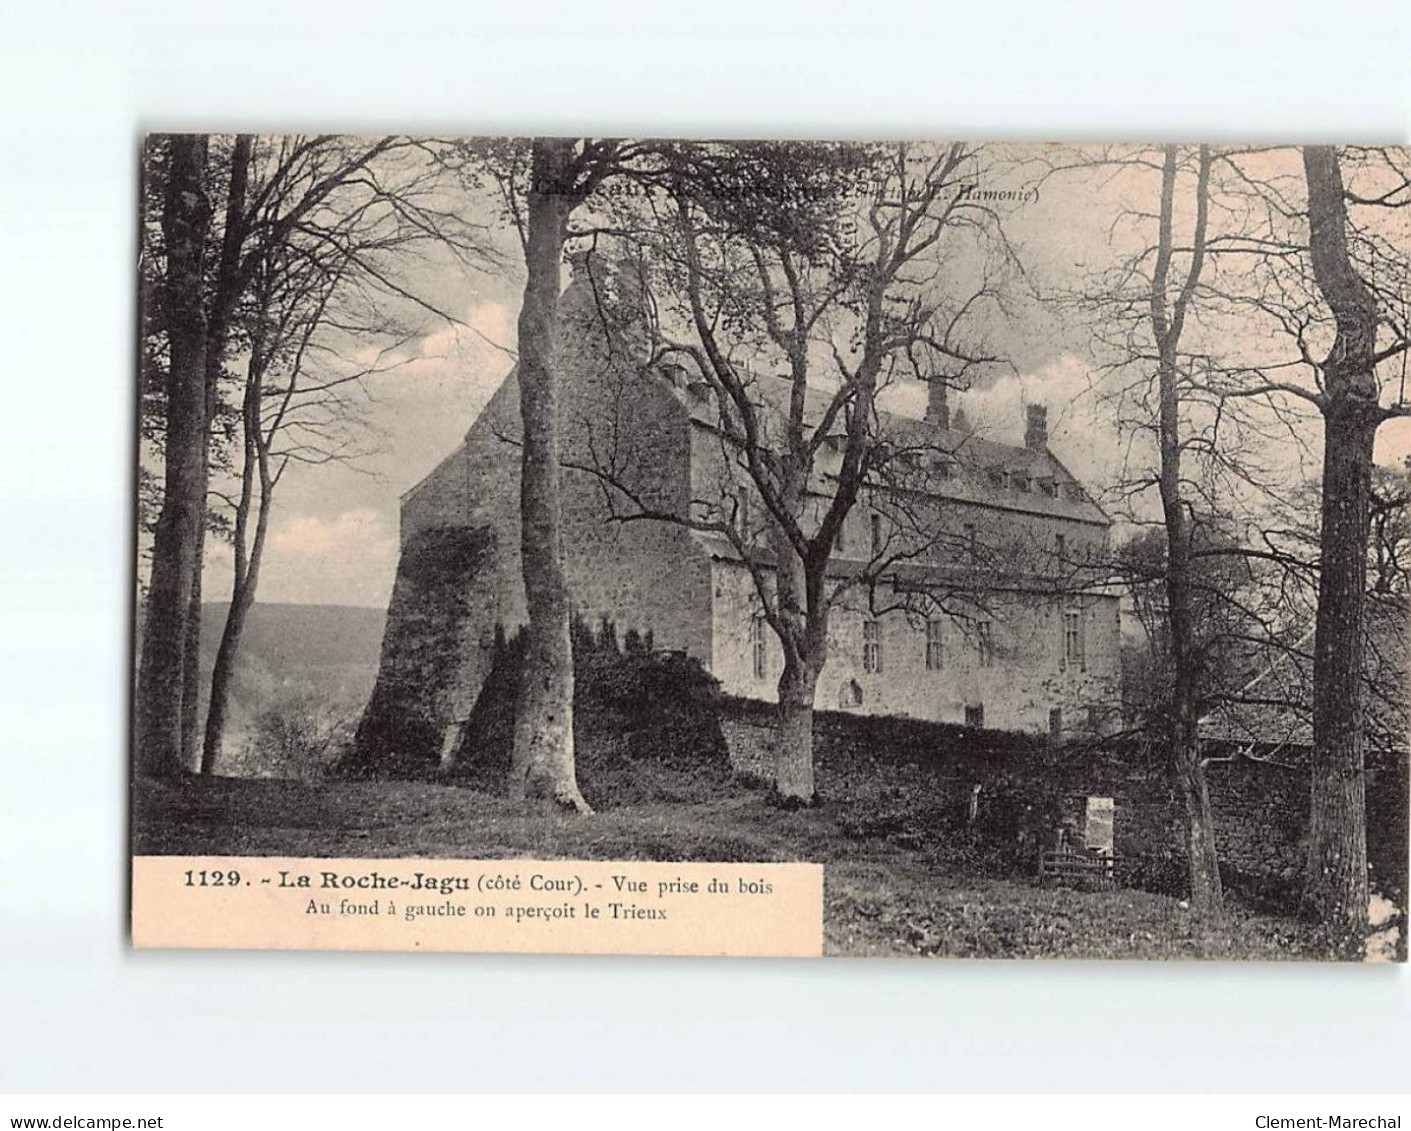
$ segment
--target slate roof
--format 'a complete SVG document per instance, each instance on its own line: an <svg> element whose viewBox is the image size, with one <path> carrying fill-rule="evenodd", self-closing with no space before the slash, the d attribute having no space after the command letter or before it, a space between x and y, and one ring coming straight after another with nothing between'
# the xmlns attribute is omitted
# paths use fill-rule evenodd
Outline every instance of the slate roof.
<svg viewBox="0 0 1411 1131"><path fill-rule="evenodd" d="M896 446L901 460L913 456L926 493L959 502L1110 526L1111 520L1080 483L1049 450L997 443L967 429L941 426L933 421L879 410L879 433ZM713 430L718 426L718 412L713 393L705 382L679 369L662 375L676 391L696 424ZM792 385L785 378L757 377L750 386L766 420L784 421ZM805 421L813 428L821 420L831 397L829 390L810 387L805 396ZM946 478L925 472L939 460L949 460L955 472ZM836 421L829 439L840 445L844 439L842 421Z"/></svg>

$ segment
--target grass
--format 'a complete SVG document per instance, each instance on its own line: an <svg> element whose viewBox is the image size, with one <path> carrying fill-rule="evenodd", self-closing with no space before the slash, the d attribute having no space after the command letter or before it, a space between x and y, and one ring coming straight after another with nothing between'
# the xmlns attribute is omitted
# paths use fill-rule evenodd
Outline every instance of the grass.
<svg viewBox="0 0 1411 1131"><path fill-rule="evenodd" d="M710 861L812 861L825 863L825 950L836 955L984 957L1308 959L1332 956L1312 931L1297 921L1232 907L1219 916L1199 916L1170 897L1132 890L1086 891L1041 887L1010 869L1008 875L963 838L911 826L861 821L855 807L829 801L809 809L781 810L744 786L694 788L690 780L662 785L671 801L647 800L583 818L535 809L465 787L427 782L326 782L217 778L172 783L138 782L133 800L134 851L139 854L275 855L320 857L569 858Z"/></svg>

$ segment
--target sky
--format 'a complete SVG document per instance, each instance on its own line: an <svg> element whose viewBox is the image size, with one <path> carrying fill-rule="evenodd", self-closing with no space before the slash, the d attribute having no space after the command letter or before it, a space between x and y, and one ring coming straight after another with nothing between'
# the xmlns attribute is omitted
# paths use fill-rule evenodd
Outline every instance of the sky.
<svg viewBox="0 0 1411 1131"><path fill-rule="evenodd" d="M499 231L503 267L485 273L434 253L408 269L408 286L457 318L457 325L426 316L415 339L398 353L396 366L365 381L374 452L355 465L291 466L278 487L260 580L259 601L386 607L397 566L399 498L453 450L514 364L515 333L522 277L516 241L508 230ZM952 401L988 439L1022 444L1025 405L1047 405L1051 451L1100 497L1118 478L1124 446L1109 409L1093 394L1098 364L1087 328L1035 301L1022 300L984 322L985 340L1008 360ZM1037 199L996 206L1031 288L1046 292L1114 261L1140 237L1137 227L1116 222L1118 211L1150 184L1081 174L1044 181ZM208 545L204 592L210 601L229 598L233 557L228 543L213 538ZM1393 421L1380 429L1377 461L1397 465L1411 453L1411 421ZM889 408L919 416L925 408L925 387L917 383L894 391ZM988 186L1003 189L1029 181L1033 171L997 173ZM1017 170L1040 151L1009 149ZM1317 471L1291 444L1284 459L1304 459L1298 475ZM1302 438L1311 452L1321 443L1314 421Z"/></svg>

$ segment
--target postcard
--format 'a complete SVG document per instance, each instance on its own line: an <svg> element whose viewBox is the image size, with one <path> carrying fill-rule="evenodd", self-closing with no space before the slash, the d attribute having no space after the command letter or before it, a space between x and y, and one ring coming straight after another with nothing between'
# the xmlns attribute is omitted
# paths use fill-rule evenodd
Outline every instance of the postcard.
<svg viewBox="0 0 1411 1131"><path fill-rule="evenodd" d="M135 946L673 955L1406 960L1408 769L1407 605L1411 565L1411 150L1361 145L1101 145L214 134L147 136L141 154L132 737L132 938Z"/></svg>

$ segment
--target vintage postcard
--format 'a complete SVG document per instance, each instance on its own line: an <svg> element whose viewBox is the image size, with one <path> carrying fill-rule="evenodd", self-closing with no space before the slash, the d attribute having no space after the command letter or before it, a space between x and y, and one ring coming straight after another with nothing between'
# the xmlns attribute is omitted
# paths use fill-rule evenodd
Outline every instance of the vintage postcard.
<svg viewBox="0 0 1411 1131"><path fill-rule="evenodd" d="M1411 564L1411 150L1371 146L1101 145L214 135L150 135L141 152L131 884L134 945L693 955L1393 960L1406 958L1408 777L1406 620Z"/></svg>

